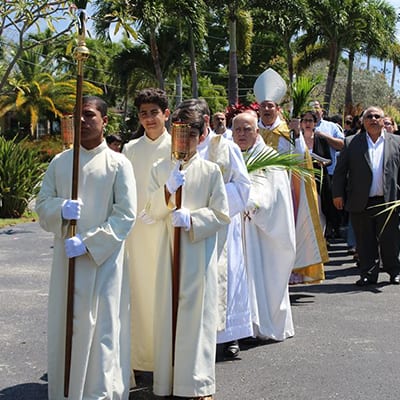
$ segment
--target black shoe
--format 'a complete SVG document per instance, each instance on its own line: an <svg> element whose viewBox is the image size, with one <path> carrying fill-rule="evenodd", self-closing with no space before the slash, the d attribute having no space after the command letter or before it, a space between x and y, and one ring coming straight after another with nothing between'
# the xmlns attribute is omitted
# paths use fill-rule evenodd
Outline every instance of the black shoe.
<svg viewBox="0 0 400 400"><path fill-rule="evenodd" d="M400 274L399 274L392 276L390 279L390 283L395 285L399 285L400 283Z"/></svg>
<svg viewBox="0 0 400 400"><path fill-rule="evenodd" d="M240 351L239 344L237 340L229 342L228 342L224 344L224 348L223 352L225 357L230 358L235 358L238 356Z"/></svg>
<svg viewBox="0 0 400 400"><path fill-rule="evenodd" d="M348 255L355 255L356 253L356 249L355 247L351 247L349 248L348 249Z"/></svg>
<svg viewBox="0 0 400 400"><path fill-rule="evenodd" d="M377 282L376 280L372 280L366 277L363 277L356 281L356 285L361 287L369 285L376 284ZM399 282L400 284L400 279Z"/></svg>

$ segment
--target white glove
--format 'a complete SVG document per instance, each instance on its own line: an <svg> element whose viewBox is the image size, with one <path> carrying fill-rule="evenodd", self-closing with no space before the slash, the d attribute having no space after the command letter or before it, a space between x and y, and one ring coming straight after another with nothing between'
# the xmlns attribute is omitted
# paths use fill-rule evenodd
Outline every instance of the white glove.
<svg viewBox="0 0 400 400"><path fill-rule="evenodd" d="M181 227L185 229L185 231L189 231L191 226L191 219L190 210L189 210L185 208L180 208L182 209L177 209L173 211L172 216L172 225L175 227Z"/></svg>
<svg viewBox="0 0 400 400"><path fill-rule="evenodd" d="M88 252L79 234L77 234L77 235L65 240L64 243L65 247L65 251L68 258L72 258L80 256Z"/></svg>
<svg viewBox="0 0 400 400"><path fill-rule="evenodd" d="M139 213L138 218L139 218L143 221L142 222L148 225L154 224L156 221L148 215L145 211L146 210L143 210Z"/></svg>
<svg viewBox="0 0 400 400"><path fill-rule="evenodd" d="M175 193L179 187L184 185L185 181L185 178L186 170L179 170L181 163L177 162L174 169L172 170L168 179L166 183L166 187L168 191L171 195Z"/></svg>
<svg viewBox="0 0 400 400"><path fill-rule="evenodd" d="M81 207L83 204L81 199L77 199L79 200L65 200L62 205L62 217L67 220L76 220L80 219Z"/></svg>

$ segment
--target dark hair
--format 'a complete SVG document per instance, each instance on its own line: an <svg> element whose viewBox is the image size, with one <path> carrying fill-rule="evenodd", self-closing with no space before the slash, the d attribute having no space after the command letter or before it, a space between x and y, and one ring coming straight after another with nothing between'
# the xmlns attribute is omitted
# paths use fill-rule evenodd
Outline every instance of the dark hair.
<svg viewBox="0 0 400 400"><path fill-rule="evenodd" d="M95 104L97 110L100 111L102 117L106 116L107 114L108 108L107 104L104 100L97 96L83 96L82 100L82 104L93 103Z"/></svg>
<svg viewBox="0 0 400 400"><path fill-rule="evenodd" d="M330 121L339 125L342 126L343 122L343 119L341 115L337 114L333 115L328 118L328 121Z"/></svg>
<svg viewBox="0 0 400 400"><path fill-rule="evenodd" d="M317 120L317 116L315 112L311 110L308 110L301 114L300 119L303 120L303 118L304 118L306 114L311 114L314 121L314 123L316 123L318 119Z"/></svg>
<svg viewBox="0 0 400 400"><path fill-rule="evenodd" d="M203 116L205 115L210 116L210 109L205 99L199 98L191 98L193 99L188 99L181 102L176 108L176 109L183 108L196 108Z"/></svg>
<svg viewBox="0 0 400 400"><path fill-rule="evenodd" d="M140 91L136 97L134 101L134 105L139 109L142 104L146 104L153 103L158 105L163 113L168 107L168 99L167 95L165 91L157 88L147 88Z"/></svg>
<svg viewBox="0 0 400 400"><path fill-rule="evenodd" d="M122 143L122 140L120 136L116 134L109 134L111 135L107 135L106 138L105 137L107 143L110 144L115 142L119 142Z"/></svg>
<svg viewBox="0 0 400 400"><path fill-rule="evenodd" d="M171 118L172 122L180 122L188 124L194 128L198 129L200 136L203 132L205 123L204 116L197 107L189 106L182 106L182 102L178 107L172 114Z"/></svg>

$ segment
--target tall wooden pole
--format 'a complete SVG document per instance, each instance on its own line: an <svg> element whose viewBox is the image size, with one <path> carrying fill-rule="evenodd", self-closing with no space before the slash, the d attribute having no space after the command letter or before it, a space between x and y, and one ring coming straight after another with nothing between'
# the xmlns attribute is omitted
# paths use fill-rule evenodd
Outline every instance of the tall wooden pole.
<svg viewBox="0 0 400 400"><path fill-rule="evenodd" d="M177 325L177 321L179 298L180 274L180 248L181 228L175 226L174 230L173 255L172 282L172 361L174 366L175 354L176 332ZM182 185L177 190L175 194L175 199L176 209L180 209L182 200Z"/></svg>
<svg viewBox="0 0 400 400"><path fill-rule="evenodd" d="M73 155L72 185L71 192L71 199L78 200L79 164L79 156L81 132L82 102L83 70L83 65L89 55L89 51L86 46L85 41L86 29L85 25L86 21L86 12L82 9L78 11L78 45L74 52L74 56L77 61L76 102L74 116L74 132ZM67 293L66 328L65 355L64 376L64 397L68 399L69 393L69 389L71 366L72 343L73 331L74 298L75 264L75 258L69 258L68 280ZM70 225L69 236L72 237L76 235L76 220L71 220Z"/></svg>
<svg viewBox="0 0 400 400"><path fill-rule="evenodd" d="M179 299L180 279L180 250L181 228L175 226L174 231L173 252L172 275L172 363L174 366L175 358L176 336ZM180 164L180 171L182 168L182 163L186 161L190 158L190 125L179 122L173 123L171 128L172 146L172 157L176 159ZM182 204L182 186L180 186L175 193L175 201L176 209L180 209Z"/></svg>

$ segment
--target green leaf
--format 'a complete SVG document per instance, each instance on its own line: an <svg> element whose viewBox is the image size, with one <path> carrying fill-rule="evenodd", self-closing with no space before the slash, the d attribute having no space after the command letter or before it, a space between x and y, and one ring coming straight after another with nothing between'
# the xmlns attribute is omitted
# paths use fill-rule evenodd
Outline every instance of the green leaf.
<svg viewBox="0 0 400 400"><path fill-rule="evenodd" d="M3 137L0 137L0 196L2 200L2 205L0 208L0 218L20 217L22 215L30 201L35 197L39 189L39 184L45 171L45 166L40 159L38 151L24 147L24 142L16 143L15 139L8 141Z"/></svg>
<svg viewBox="0 0 400 400"><path fill-rule="evenodd" d="M261 170L265 170L271 168L283 168L297 176L301 177L303 179L313 178L320 175L320 171L305 166L304 161L300 159L298 154L287 153L281 154L277 153L274 149L270 148L260 153L253 157L254 152L245 153L244 157L246 161L246 166L249 173Z"/></svg>

